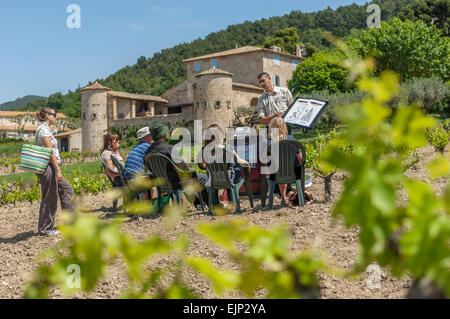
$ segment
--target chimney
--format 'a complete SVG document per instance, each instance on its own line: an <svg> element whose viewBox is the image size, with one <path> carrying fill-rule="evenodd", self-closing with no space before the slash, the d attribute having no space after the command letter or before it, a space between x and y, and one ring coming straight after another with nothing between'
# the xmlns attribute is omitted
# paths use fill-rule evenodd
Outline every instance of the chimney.
<svg viewBox="0 0 450 319"><path fill-rule="evenodd" d="M271 46L270 49L274 51L281 52L281 48L277 46Z"/></svg>
<svg viewBox="0 0 450 319"><path fill-rule="evenodd" d="M300 57L302 57L302 49L300 45L298 43L296 46L296 55Z"/></svg>

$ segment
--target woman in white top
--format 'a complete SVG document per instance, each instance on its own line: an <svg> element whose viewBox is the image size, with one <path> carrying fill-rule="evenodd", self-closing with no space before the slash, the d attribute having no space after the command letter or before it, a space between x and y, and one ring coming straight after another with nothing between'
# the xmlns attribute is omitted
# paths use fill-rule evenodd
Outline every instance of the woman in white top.
<svg viewBox="0 0 450 319"><path fill-rule="evenodd" d="M117 134L108 133L108 134L104 136L104 143L103 148L101 152L101 156L106 165L108 166L109 170L106 170L107 175L112 179L115 186L123 186L117 169L112 161L112 156L114 156L123 166L124 162L124 155L120 154L118 150L120 146L120 142L119 137Z"/></svg>
<svg viewBox="0 0 450 319"><path fill-rule="evenodd" d="M37 136L36 141L36 145L45 147L54 150L50 162L43 174L36 174L39 180L41 187L41 198L39 219L38 226L38 231L40 235L57 235L59 232L54 229L55 218L57 209L57 199L60 198L61 208L64 210L73 211L73 201L75 194L71 185L66 181L61 172L60 164L61 160L58 147L58 143L50 127L56 123L56 113L54 109L46 107L36 113L36 117L40 122L36 132Z"/></svg>

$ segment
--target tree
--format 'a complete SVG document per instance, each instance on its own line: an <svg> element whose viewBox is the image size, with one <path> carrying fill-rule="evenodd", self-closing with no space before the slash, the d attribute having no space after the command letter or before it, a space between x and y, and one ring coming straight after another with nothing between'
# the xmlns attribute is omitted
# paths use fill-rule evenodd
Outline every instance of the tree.
<svg viewBox="0 0 450 319"><path fill-rule="evenodd" d="M296 53L296 45L299 44L299 37L297 31L295 27L287 28L286 29L280 30L275 31L274 36L268 36L264 42L264 47L269 48L273 46L279 46L283 52L294 54Z"/></svg>
<svg viewBox="0 0 450 319"><path fill-rule="evenodd" d="M332 93L348 91L345 87L345 82L348 72L338 64L343 60L343 55L337 51L322 51L312 55L312 57L299 64L293 73L292 80L288 81L288 87L294 95L299 94L307 94L317 90L327 90Z"/></svg>
<svg viewBox="0 0 450 319"><path fill-rule="evenodd" d="M380 28L374 28L364 31L359 37L349 41L348 44L353 49L363 58L370 56L375 57L377 63L376 67L375 74L379 74L384 70L392 70L398 73L403 80L418 77L428 77L437 76L446 80L450 79L449 55L450 49L450 41L448 37L442 37L440 31L434 26L426 26L422 21L412 22L408 20L404 22L397 18L395 18L388 23L383 21Z"/></svg>
<svg viewBox="0 0 450 319"><path fill-rule="evenodd" d="M419 20L423 21L426 25L434 25L441 31L444 36L449 36L450 22L450 0L415 0L414 2L407 6L402 9L399 16L402 20L406 20L415 21Z"/></svg>

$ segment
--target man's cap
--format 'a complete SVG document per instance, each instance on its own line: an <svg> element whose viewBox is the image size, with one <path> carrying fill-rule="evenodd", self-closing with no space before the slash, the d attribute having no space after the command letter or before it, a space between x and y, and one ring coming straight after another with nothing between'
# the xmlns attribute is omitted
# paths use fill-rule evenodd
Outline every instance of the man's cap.
<svg viewBox="0 0 450 319"><path fill-rule="evenodd" d="M161 123L154 123L156 124L152 125L151 132L152 137L154 141L156 141L167 135L168 131L169 133L169 128L165 125Z"/></svg>
<svg viewBox="0 0 450 319"><path fill-rule="evenodd" d="M143 139L146 136L150 134L150 132L149 127L144 127L142 128L137 131L137 140Z"/></svg>

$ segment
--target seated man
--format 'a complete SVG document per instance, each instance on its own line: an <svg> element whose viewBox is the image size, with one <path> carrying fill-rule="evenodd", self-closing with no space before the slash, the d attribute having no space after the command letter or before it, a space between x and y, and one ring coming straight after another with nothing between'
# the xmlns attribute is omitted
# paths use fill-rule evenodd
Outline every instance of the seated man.
<svg viewBox="0 0 450 319"><path fill-rule="evenodd" d="M167 126L160 123L158 123L152 126L151 133L154 142L152 144L148 149L146 155L150 153L157 153L162 154L169 158L179 167L183 170L190 170L190 168L183 160L176 149L173 151L173 146L166 143L168 136L169 130ZM168 177L172 183L177 183L180 181L178 175L176 171L172 169L173 170L168 171ZM206 175L201 173L196 173L195 175L198 181L201 185L205 185L208 179ZM201 195L204 201L207 202L207 192L205 188ZM195 202L196 206L199 203Z"/></svg>
<svg viewBox="0 0 450 319"><path fill-rule="evenodd" d="M125 167L124 174L126 179L131 179L134 175L141 174L145 173L146 170L144 166L144 157L148 149L153 141L152 137L150 133L149 127L143 127L137 131L137 138L138 144L132 149L127 158L125 164L124 169ZM155 187L151 189L151 194L146 196L151 196L151 198L157 198L157 191Z"/></svg>
<svg viewBox="0 0 450 319"><path fill-rule="evenodd" d="M145 173L144 161L144 157L148 149L153 141L152 137L150 133L149 127L143 127L137 131L137 139L138 143L131 151L128 156L126 160L125 166L125 170L124 174L127 179L131 179L133 175L141 173Z"/></svg>

